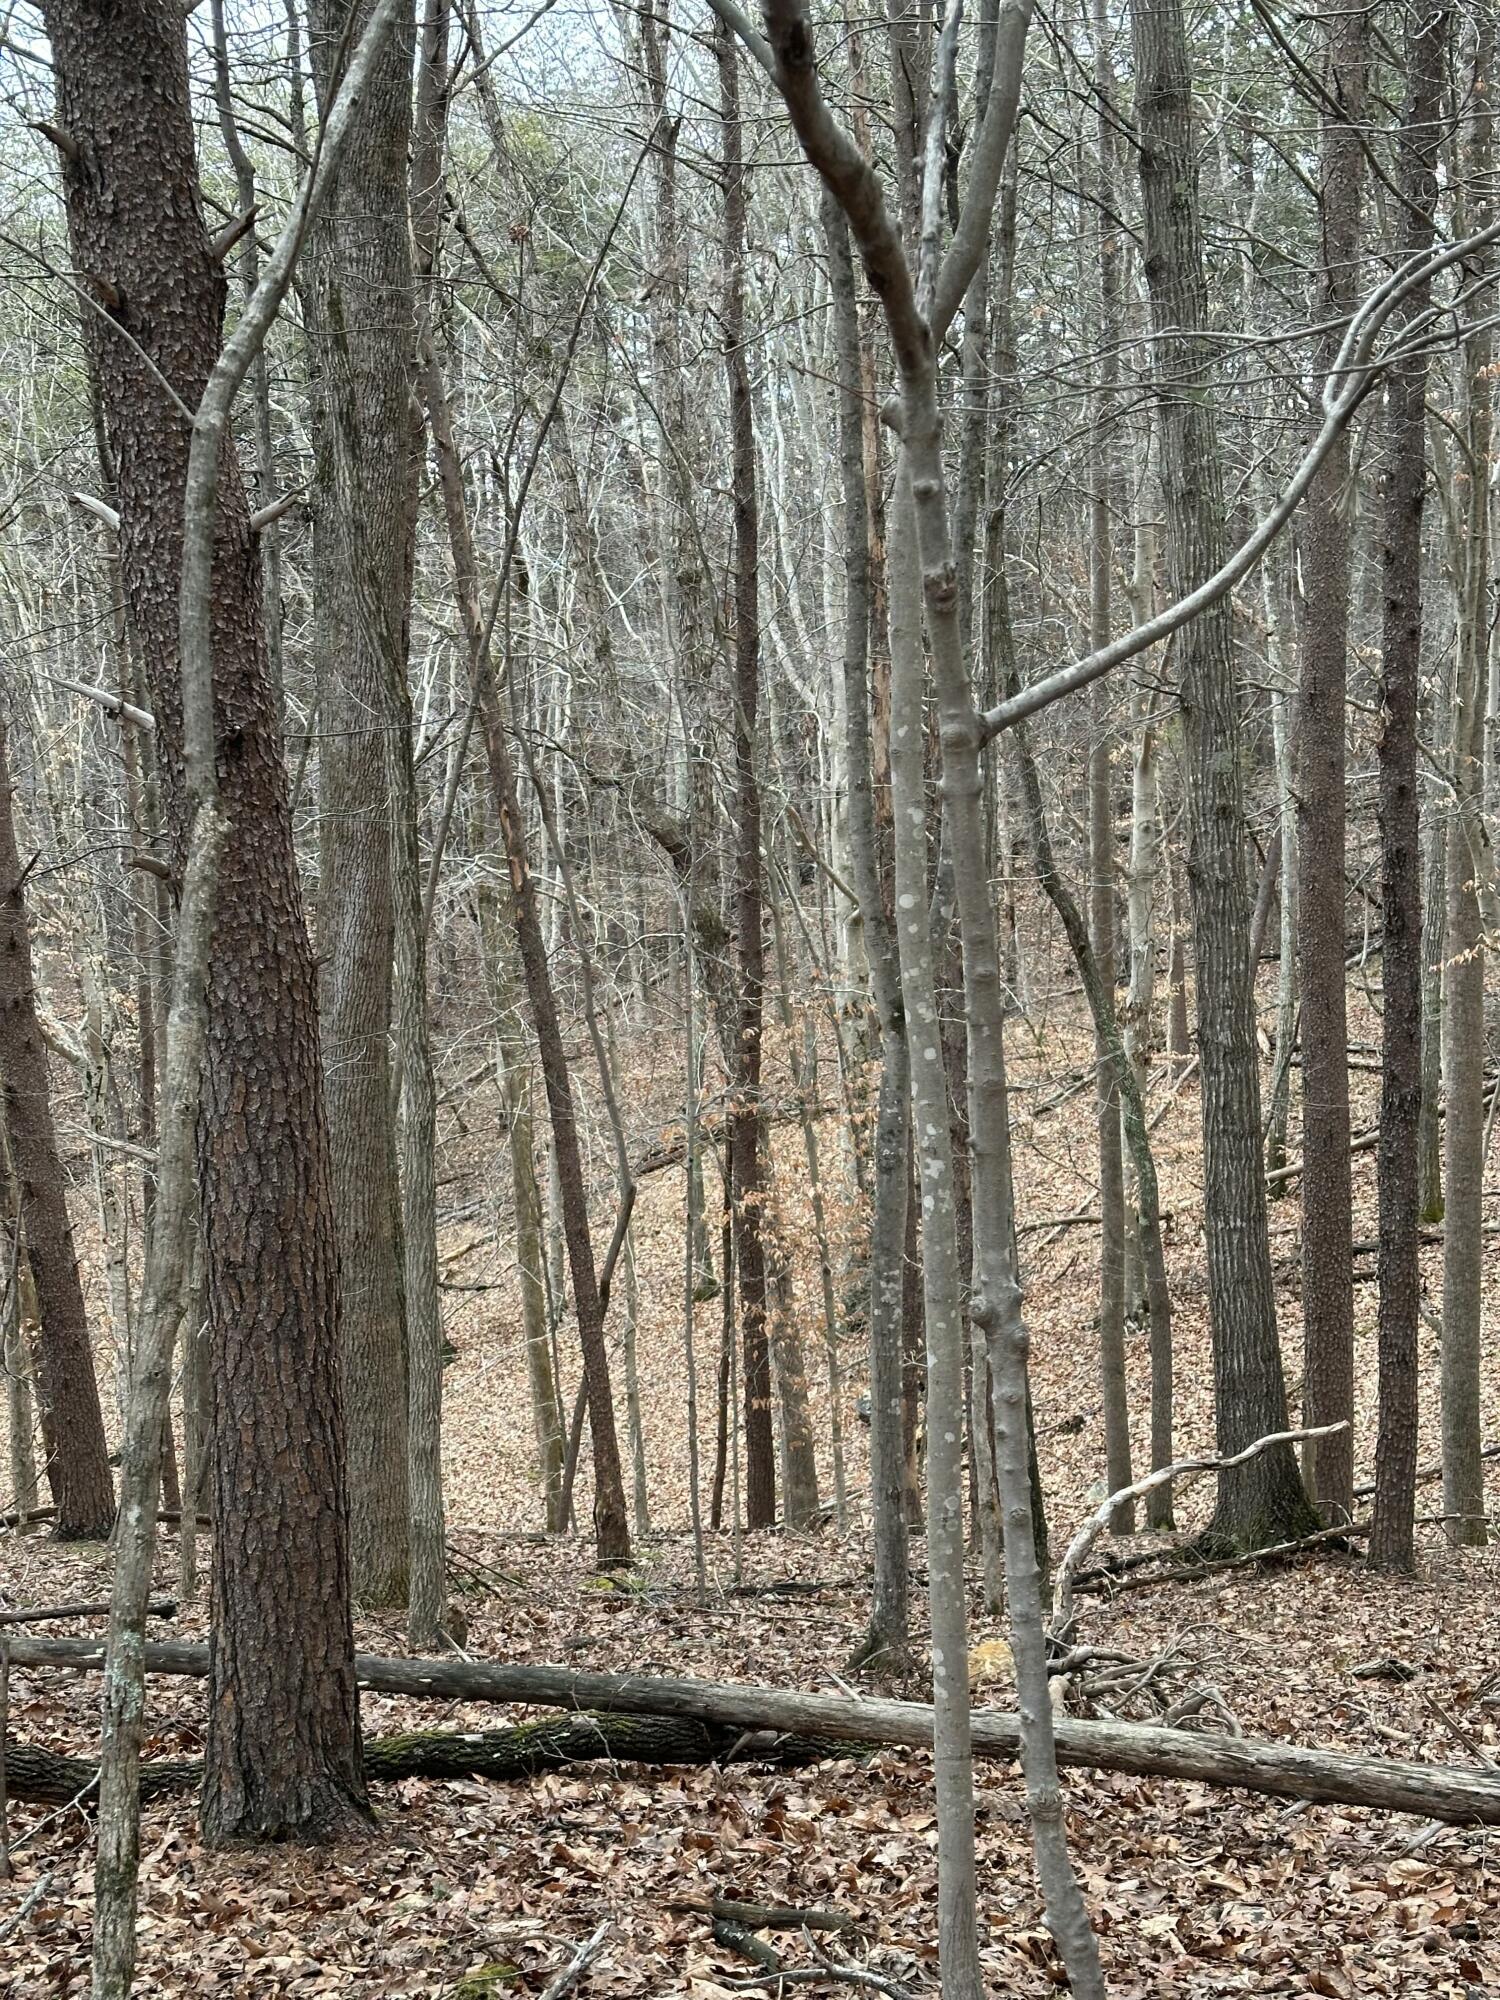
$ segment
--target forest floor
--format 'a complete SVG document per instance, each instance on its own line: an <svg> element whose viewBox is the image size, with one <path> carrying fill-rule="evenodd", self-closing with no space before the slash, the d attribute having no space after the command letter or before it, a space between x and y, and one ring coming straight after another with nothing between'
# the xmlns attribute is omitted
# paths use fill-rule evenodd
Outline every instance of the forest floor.
<svg viewBox="0 0 1500 2000"><path fill-rule="evenodd" d="M491 1999L538 1993L600 1923L610 1926L579 1994L728 2000L757 1969L714 1942L707 1918L673 1905L704 1894L835 1908L856 1920L836 1952L919 1991L935 1991L935 1817L929 1757L899 1749L795 1771L588 1766L515 1784L412 1780L377 1792L378 1835L327 1853L205 1851L189 1799L146 1810L139 1994ZM862 1431L846 1422L856 1519L848 1534L710 1536L708 1602L697 1602L686 1510L680 1311L680 1175L660 1173L644 1184L638 1240L641 1393L655 1531L624 1578L599 1578L582 1539L537 1540L538 1501L511 1273L471 1210L496 1164L466 1148L444 1241L446 1272L488 1290L451 1291L446 1436L454 1546L490 1574L486 1593L465 1596L473 1655L837 1691L868 1607ZM1493 1833L1098 1772L1066 1777L1071 1837L1116 2000L1264 1993L1474 2000L1500 1990L1500 1841ZM1500 1759L1500 1554L1451 1550L1426 1527L1414 1581L1373 1579L1351 1554L1172 1580L1085 1601L1082 1636L1145 1659L1182 1647L1248 1734L1358 1752L1466 1763ZM1104 1464L1092 1342L1096 1247L1091 1230L1028 1227L1024 1239L1040 1453L1056 1552L1087 1512ZM25 1998L86 1992L93 1841L84 1813L11 1805L15 1876L0 1886L0 1994ZM976 1771L983 1956L988 1991L1022 2000L1056 1992L1062 1980L1041 1918L1018 1772L993 1762ZM1194 1089L1187 1087L1160 1129L1174 1291L1179 1449L1212 1447ZM1091 1093L1047 1105L1065 1057L1038 1044L1033 1076L1018 1062L1018 1181L1024 1225L1089 1209L1095 1188ZM13 1669L10 1728L18 1739L85 1755L97 1747L97 1679ZM0 1591L11 1604L87 1599L107 1589L106 1551L59 1547L36 1534L0 1539ZM201 1746L202 1686L153 1681L148 1755L193 1756ZM506 1711L365 1696L365 1731L500 1726ZM813 1324L800 1139L793 1125L779 1135L779 1207ZM1295 1194L1272 1208L1289 1382L1301 1377ZM1374 1437L1373 1284L1359 1283L1359 1468L1368 1478ZM975 1587L972 1623L981 1703L1009 1708L1013 1692ZM1436 1333L1423 1328L1424 1460L1435 1457ZM710 1425L718 1304L706 1305L698 1329L704 1423ZM1494 1304L1486 1328L1486 1441L1500 1438ZM363 1650L405 1651L397 1620L359 1617ZM1369 1159L1358 1162L1359 1233L1375 1234ZM1131 1342L1132 1407L1147 1409L1144 1336ZM1415 1670L1408 1680L1368 1679L1354 1670L1391 1656ZM1207 1517L1211 1481L1183 1496L1181 1528ZM169 1532L159 1553L160 1589L172 1593L178 1552ZM828 1434L821 1356L809 1338L820 1434ZM787 1598L738 1592L788 1580L820 1586ZM789 1966L815 1963L795 1933L777 1940ZM201 1601L173 1622L184 1637L205 1631ZM1440 1252L1426 1252L1425 1281L1437 1300ZM1500 1468L1491 1462L1488 1506L1500 1515ZM42 1876L47 1883L19 1925L14 1916Z"/></svg>

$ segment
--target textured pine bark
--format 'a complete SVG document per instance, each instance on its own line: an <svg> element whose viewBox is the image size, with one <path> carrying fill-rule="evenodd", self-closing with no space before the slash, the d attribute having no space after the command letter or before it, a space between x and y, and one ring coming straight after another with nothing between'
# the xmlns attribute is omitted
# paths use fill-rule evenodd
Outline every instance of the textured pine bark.
<svg viewBox="0 0 1500 2000"><path fill-rule="evenodd" d="M1352 1420L1354 1381L1352 1214L1346 987L1345 720L1349 634L1351 534L1348 494L1352 454L1345 434L1322 465L1307 496L1302 551L1306 588L1296 736L1298 807L1298 953L1300 962L1303 1124L1302 1289L1304 1323L1304 1423L1311 1427ZM1321 361L1326 370L1358 299L1367 12L1357 6L1332 18L1328 29L1320 202L1322 249L1314 302L1314 321L1328 325ZM1353 1479L1352 1427L1304 1446L1303 1471L1310 1496L1328 1523L1349 1517Z"/></svg>
<svg viewBox="0 0 1500 2000"><path fill-rule="evenodd" d="M1235 637L1231 600L1225 595L1182 628L1178 641L1186 751L1189 857L1203 1119L1206 1241L1215 1379L1217 1442L1224 1457L1286 1426L1285 1382L1278 1340L1262 1160L1259 1073L1246 942L1248 929ZM1136 70L1146 277L1151 295L1170 590L1180 597L1220 567L1227 554L1227 515L1211 395L1212 367L1186 34L1179 0L1134 0L1131 14ZM1291 1447L1284 1445L1222 1475L1211 1537L1236 1547L1286 1540L1317 1525Z"/></svg>
<svg viewBox="0 0 1500 2000"><path fill-rule="evenodd" d="M215 1600L218 1610L209 1711L203 1824L209 1837L323 1837L364 1817L350 1618L336 1262L318 1045L316 975L303 919L278 716L261 626L258 562L238 460L226 440L214 548L212 631L221 805L228 821L214 933L199 1162L214 1377ZM177 401L195 405L218 351L225 290L198 196L183 14L164 0L98 8L89 0L58 0L45 11L56 70L59 122L78 150L64 165L73 258L109 305L85 316L117 478L123 576L156 717L167 822L178 867L186 843L176 605L189 434Z"/></svg>
<svg viewBox="0 0 1500 2000"><path fill-rule="evenodd" d="M26 868L20 856L4 714L0 708L0 1018L0 1101L37 1314L37 1386L48 1479L56 1509L58 1539L107 1538L116 1509L82 1286L52 1114L46 1048L38 1021L30 926L24 887ZM12 1453L22 1450L14 1428L25 1399L12 1396Z"/></svg>
<svg viewBox="0 0 1500 2000"><path fill-rule="evenodd" d="M1418 1257L1419 1129L1421 1100L1422 982L1421 858L1417 742L1423 616L1422 525L1426 485L1426 357L1421 353L1391 369L1386 386L1382 520L1383 607L1381 697L1385 720L1379 745L1379 813L1382 848L1382 1077L1378 1158L1379 1404L1375 1494L1369 1560L1376 1569L1413 1569L1418 1415L1418 1324L1421 1292ZM1404 46L1406 90L1397 160L1404 250L1421 251L1433 241L1449 8L1440 1L1406 15ZM1407 303L1407 316L1419 315L1428 303L1425 286Z"/></svg>

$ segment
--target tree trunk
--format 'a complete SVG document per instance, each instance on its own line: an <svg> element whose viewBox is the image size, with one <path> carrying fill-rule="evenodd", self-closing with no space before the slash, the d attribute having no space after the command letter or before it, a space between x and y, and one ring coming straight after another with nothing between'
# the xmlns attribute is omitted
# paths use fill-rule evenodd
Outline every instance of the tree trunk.
<svg viewBox="0 0 1500 2000"><path fill-rule="evenodd" d="M1042 802L1040 778L1024 722L1012 734L1038 876L1060 919L1072 949L1092 1015L1097 1042L1110 1066L1122 1114L1123 1128L1136 1172L1142 1257L1148 1304L1152 1382L1152 1447L1153 1471L1172 1462L1173 1398L1171 1302L1166 1273L1157 1175L1143 1098L1083 916L1062 878L1054 854ZM1172 1524L1171 1485L1168 1481L1152 1491L1162 1498L1148 1510L1148 1523L1155 1528ZM1114 1530L1128 1532L1130 1516ZM1110 1491L1121 1490L1111 1476Z"/></svg>
<svg viewBox="0 0 1500 2000"><path fill-rule="evenodd" d="M1189 1019L1187 996L1186 939L1188 924L1183 887L1179 870L1174 862L1168 864L1171 877L1171 928L1168 975L1168 1050L1174 1075L1181 1078L1191 1058Z"/></svg>
<svg viewBox="0 0 1500 2000"><path fill-rule="evenodd" d="M773 1239L766 1238L770 1302L770 1343L780 1410L781 1460L784 1519L787 1528L806 1531L814 1527L820 1516L815 1437L810 1407L803 1341L798 1323L794 1281L785 1249Z"/></svg>
<svg viewBox="0 0 1500 2000"><path fill-rule="evenodd" d="M0 1364L5 1372L10 1477L13 1506L18 1526L22 1526L39 1505L33 1434L31 1344L37 1329L33 1280L22 1247L19 1223L9 1217L0 1227L0 1255L4 1261L4 1276L0 1280Z"/></svg>
<svg viewBox="0 0 1500 2000"><path fill-rule="evenodd" d="M411 704L404 669L387 695L395 723L386 739L391 820L395 1003L400 1092L398 1139L407 1353L406 1476L409 1638L413 1645L435 1648L440 1642L446 1599L446 1567L442 1459L442 1392L445 1342L438 1278L436 1176L437 1104L430 1033L416 780L413 759Z"/></svg>
<svg viewBox="0 0 1500 2000"><path fill-rule="evenodd" d="M359 1604L374 1609L405 1604L408 1590L407 1340L390 1044L393 990L392 806L387 738L410 712L406 684L419 434L411 419L414 334L408 171L414 29L412 0L405 0L399 31L387 50L308 249L304 280L314 378L313 591L319 674L320 946L324 1075L341 1281L345 1419L348 1443L352 1588ZM320 102L328 105L347 37L368 12L369 0L313 0L308 51Z"/></svg>
<svg viewBox="0 0 1500 2000"><path fill-rule="evenodd" d="M1386 375L1381 700L1385 720L1379 744L1379 809L1382 849L1382 1074L1378 1159L1378 1306L1379 1404L1375 1494L1369 1560L1379 1570L1413 1569L1418 1417L1418 1325L1421 1291L1418 1256L1419 1128L1421 1097L1421 860L1417 744L1423 611L1422 524L1427 478L1426 435L1427 359L1421 349ZM1396 154L1402 251L1418 254L1433 242L1449 9L1441 0L1405 16L1406 98ZM1406 301L1401 324L1424 314L1431 288L1423 286Z"/></svg>
<svg viewBox="0 0 1500 2000"><path fill-rule="evenodd" d="M1094 230L1099 321L1104 346L1091 413L1089 517L1090 649L1108 644L1111 624L1111 429L1118 378L1121 325L1119 248L1112 216L1114 139L1113 78L1103 0L1095 0L1091 21L1096 69L1099 212ZM1100 1211L1099 1363L1109 1491L1119 1491L1133 1483L1125 1344L1125 1247L1126 1207L1119 1086L1110 1046L1096 1023L1095 1035ZM1113 756L1106 685L1099 681L1090 694L1091 734L1088 763L1089 930L1099 980L1112 1019L1116 1013L1117 961L1116 871L1114 845ZM1111 1522L1115 1533L1134 1530L1134 1504L1126 1502Z"/></svg>
<svg viewBox="0 0 1500 2000"><path fill-rule="evenodd" d="M214 553L213 636L221 805L228 822L212 950L199 1162L215 1384L215 1632L203 1815L209 1839L325 1836L364 1818L350 1617L344 1447L339 1378L337 1269L319 1058L315 967L303 923L276 698L265 651L255 542L233 445L226 441ZM187 836L182 764L177 585L189 430L155 371L163 368L177 396L194 405L218 353L225 279L211 252L198 194L183 18L136 1L101 18L73 0L54 0L45 12L57 77L59 122L78 150L64 165L73 258L121 303L87 319L119 492L123 575L156 715L168 824L179 869Z"/></svg>
<svg viewBox="0 0 1500 2000"><path fill-rule="evenodd" d="M1446 897L1449 800L1444 789L1433 783L1426 817L1428 822L1422 862L1420 1015L1421 1019L1420 1101L1418 1124L1419 1222L1428 1225L1440 1224L1444 1216L1441 1121L1443 1004L1442 999L1446 928ZM1444 699L1446 674L1439 671L1428 715L1444 717L1441 727L1433 726L1430 741L1441 740L1441 728L1447 728L1448 703Z"/></svg>
<svg viewBox="0 0 1500 2000"><path fill-rule="evenodd" d="M46 1048L39 1025L24 882L29 869L19 854L4 714L0 711L0 1002L0 1099L19 1201L15 1220L22 1230L38 1308L38 1390L48 1478L56 1508L56 1533L60 1539L102 1539L108 1536L116 1507L82 1287L52 1115Z"/></svg>
<svg viewBox="0 0 1500 2000"><path fill-rule="evenodd" d="M561 1719L542 1719L495 1731L414 1731L369 1739L363 1748L367 1778L379 1783L397 1783L413 1778L440 1780L480 1778L495 1782L528 1779L551 1770L570 1770L592 1763L686 1766L751 1763L785 1770L860 1753L863 1748L838 1737L797 1736L684 1718L586 1713ZM6 1738L4 1753L10 1798L68 1808L98 1780L97 1764ZM199 1786L203 1771L201 1762L153 1760L140 1766L141 1796L148 1801L168 1799Z"/></svg>
<svg viewBox="0 0 1500 2000"><path fill-rule="evenodd" d="M927 1532L935 1761L939 1827L939 1948L945 2000L968 2000L982 1991L977 1956L973 1781L967 1658L962 1469L964 1336L946 1069L942 1060L933 936L928 912L928 837L923 715L922 570L909 457L903 448L889 539L889 625L892 667L892 798L894 811L897 924L904 1015L912 1042L911 1123L920 1191L921 1263L927 1362ZM930 386L932 429L937 429L935 396Z"/></svg>
<svg viewBox="0 0 1500 2000"><path fill-rule="evenodd" d="M716 21L714 33L720 83L724 217L724 334L729 384L733 506L734 755L736 790L735 889L738 1004L737 1035L733 1064L734 1106L730 1139L743 1366L746 1528L753 1530L773 1526L776 1514L775 1463L770 1354L767 1333L767 1279L762 1227L765 1187L760 1100L764 980L764 948L756 733L760 663L758 525L753 409L744 340L745 315L746 195L737 59L728 29Z"/></svg>
<svg viewBox="0 0 1500 2000"><path fill-rule="evenodd" d="M1309 1496L1329 1524L1350 1516L1353 1472L1354 1323L1345 941L1345 717L1349 636L1351 450L1346 432L1326 458L1308 491L1302 557L1313 586L1306 595L1296 731L1299 833L1298 948L1300 965L1303 1128L1302 1285L1304 1328L1304 1426L1344 1423L1345 1429L1304 1444L1303 1473ZM1359 240L1364 153L1366 10L1354 7L1328 24L1320 201L1322 252L1312 317L1324 327L1321 367L1329 367L1359 294Z"/></svg>
<svg viewBox="0 0 1500 2000"><path fill-rule="evenodd" d="M1296 948L1301 870L1288 695L1279 688L1272 696L1272 737L1276 771L1281 852L1279 903L1276 1026L1264 1155L1268 1178L1286 1167L1292 1072L1298 1029ZM1290 1185L1286 1179L1273 1183L1272 1198L1279 1198ZM1269 629L1271 589L1266 590ZM1268 647L1268 664L1275 663ZM1340 951L1340 977L1344 976Z"/></svg>
<svg viewBox="0 0 1500 2000"><path fill-rule="evenodd" d="M874 1138L874 1188L867 1265L866 1313L869 1349L870 1479L873 1580L870 1624L854 1657L900 1671L910 1647L902 1338L908 1175L908 1094L907 1047L894 940L881 888L873 777L868 666L872 609L857 302L847 224L833 194L823 191L820 216L829 265L839 392L838 444L846 592L842 657L851 862L863 919L865 947L880 1038Z"/></svg>
<svg viewBox="0 0 1500 2000"><path fill-rule="evenodd" d="M563 1418L552 1363L547 1310L542 1198L536 1175L531 1073L517 992L518 976L499 903L501 891L482 883L478 893L479 926L487 995L494 1022L496 1070L505 1118L514 1212L513 1227L533 1425L546 1528L551 1532L562 1532L561 1490L564 1451Z"/></svg>
<svg viewBox="0 0 1500 2000"><path fill-rule="evenodd" d="M1226 595L1179 631L1203 1129L1206 1237L1219 1451L1225 1457L1286 1426L1285 1382L1278 1341L1263 1167L1258 1060L1249 965L1236 661L1232 605ZM1227 552L1227 519L1211 389L1215 345L1209 337L1188 51L1180 0L1133 0L1131 15L1136 69L1146 273L1152 302L1169 577L1173 596L1183 595L1219 567ZM1289 1539L1315 1525L1291 1446L1282 1446L1223 1474L1211 1534L1224 1544L1246 1547Z"/></svg>
<svg viewBox="0 0 1500 2000"><path fill-rule="evenodd" d="M1445 1214L1441 1354L1441 1422L1448 1538L1458 1545L1482 1546L1486 1540L1481 1421L1482 1234L1485 1119L1485 929L1482 903L1491 883L1489 837L1484 818L1484 727L1492 649L1491 542L1494 341L1486 317L1466 333L1468 498L1457 622L1452 735L1453 816L1447 854L1447 934L1445 946L1444 1129ZM1495 45L1494 17L1485 9L1477 15L1465 163L1473 198L1472 228L1481 229L1493 220L1494 115L1490 102ZM1487 251L1470 261L1463 274L1472 281L1493 275L1493 256Z"/></svg>

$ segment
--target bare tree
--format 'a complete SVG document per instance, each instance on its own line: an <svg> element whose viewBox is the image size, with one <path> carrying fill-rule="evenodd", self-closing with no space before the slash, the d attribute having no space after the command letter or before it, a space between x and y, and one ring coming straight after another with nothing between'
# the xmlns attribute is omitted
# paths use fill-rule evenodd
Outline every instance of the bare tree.
<svg viewBox="0 0 1500 2000"><path fill-rule="evenodd" d="M1381 693L1385 719L1379 749L1384 991L1379 1158L1379 1421L1370 1561L1380 1569L1413 1568L1417 1449L1419 1116L1421 1099L1421 857L1417 771L1417 734L1423 617L1422 522L1427 481L1426 430L1427 357L1420 348L1390 370L1386 384L1382 570L1384 602ZM1404 38L1406 89L1397 152L1401 249L1420 255L1433 241L1449 8L1442 0L1407 15ZM1403 318L1418 322L1426 307L1430 288L1422 285L1409 298Z"/></svg>
<svg viewBox="0 0 1500 2000"><path fill-rule="evenodd" d="M7 1290L18 1295L22 1241L37 1308L38 1391L48 1479L56 1509L56 1532L61 1539L107 1538L116 1508L78 1260L67 1204L67 1183L55 1136L46 1046L38 1016L25 883L29 868L19 853L5 716L0 709L0 1024L0 1101L17 1197Z"/></svg>
<svg viewBox="0 0 1500 2000"><path fill-rule="evenodd" d="M1317 584L1306 594L1296 735L1298 945L1302 995L1304 1417L1309 1428L1350 1422L1354 1411L1354 1333L1345 940L1345 745L1351 542L1349 495L1351 460L1347 435L1327 457L1307 495L1302 560ZM1328 366L1358 298L1361 193L1364 159L1366 9L1356 7L1332 20L1327 30L1320 202L1323 244L1314 302L1314 317L1327 326L1321 359ZM1304 1445L1303 1472L1309 1494L1329 1522L1349 1517L1352 1508L1353 1458L1352 1426Z"/></svg>
<svg viewBox="0 0 1500 2000"><path fill-rule="evenodd" d="M210 1839L324 1836L365 1818L348 1588L347 1510L339 1375L337 1273L319 1062L315 967L303 922L277 702L265 650L256 544L235 453L225 438L213 548L212 635L220 803L227 823L209 967L207 1049L198 1144L214 1375L215 1629L203 1815ZM225 286L199 201L183 17L134 4L101 20L69 0L45 10L54 60L72 255L108 304L86 321L117 478L123 579L152 694L174 867L184 865L192 810L184 770L178 579L193 410L218 358Z"/></svg>
<svg viewBox="0 0 1500 2000"><path fill-rule="evenodd" d="M1224 594L1183 626L1178 646L1185 731L1196 993L1202 1077L1206 1236L1220 1454L1229 1457L1255 1438L1286 1429L1286 1393L1277 1332L1261 1149L1260 1095L1251 982L1245 946L1248 931L1236 665L1230 601ZM1153 315L1168 570L1174 595L1184 598L1224 564L1227 548L1222 472L1209 385L1212 373L1196 164L1191 139L1191 76L1179 0L1132 0L1146 269ZM1222 1477L1211 1535L1237 1547L1288 1539L1314 1525L1292 1448L1285 1445L1243 1463Z"/></svg>
<svg viewBox="0 0 1500 2000"><path fill-rule="evenodd" d="M340 1266L352 1577L356 1601L371 1608L405 1604L408 1592L407 1335L391 1048L395 935L390 736L409 725L406 686L419 430L413 412L413 277L408 182L414 20L411 0L404 0L401 19L372 82L303 261L315 451L313 600L319 681L319 904L323 1058ZM308 52L320 104L330 104L350 38L370 15L370 0L314 0L308 22Z"/></svg>

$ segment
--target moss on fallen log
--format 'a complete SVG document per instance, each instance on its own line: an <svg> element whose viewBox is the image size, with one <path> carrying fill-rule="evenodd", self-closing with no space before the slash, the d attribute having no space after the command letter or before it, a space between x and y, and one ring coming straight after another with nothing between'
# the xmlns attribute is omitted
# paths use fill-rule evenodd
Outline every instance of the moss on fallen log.
<svg viewBox="0 0 1500 2000"><path fill-rule="evenodd" d="M499 1731L402 1733L373 1738L364 1744L365 1774L373 1782L393 1782L409 1778L512 1780L567 1766L600 1761L662 1765L697 1765L738 1760L789 1767L862 1754L862 1746L825 1738L787 1735L669 1717L582 1713L538 1721ZM89 1799L97 1780L97 1763L6 1739L5 1766L10 1798L54 1805ZM145 1760L141 1767L142 1797L148 1801L192 1790L202 1781L202 1764L194 1761Z"/></svg>

